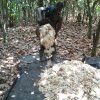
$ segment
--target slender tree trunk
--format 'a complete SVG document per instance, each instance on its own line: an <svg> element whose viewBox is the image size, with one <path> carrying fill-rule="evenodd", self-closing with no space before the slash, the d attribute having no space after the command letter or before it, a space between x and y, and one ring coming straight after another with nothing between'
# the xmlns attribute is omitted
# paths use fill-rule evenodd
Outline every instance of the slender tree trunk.
<svg viewBox="0 0 100 100"><path fill-rule="evenodd" d="M31 15L31 2L32 1L28 0L28 6L29 4L28 9L28 19L30 19Z"/></svg>
<svg viewBox="0 0 100 100"><path fill-rule="evenodd" d="M27 6L25 4L26 4L26 0L24 0L24 4L23 8L22 6L23 15L24 25L28 24L27 23L27 7L26 9Z"/></svg>
<svg viewBox="0 0 100 100"><path fill-rule="evenodd" d="M86 16L86 5L85 0L84 1L84 11L82 19L82 22L83 24Z"/></svg>
<svg viewBox="0 0 100 100"><path fill-rule="evenodd" d="M2 24L3 36L3 43L5 44L7 41L7 33L6 29L7 25L7 15L6 17L7 11L5 12L4 6L4 2L5 1L1 0L1 8L2 20ZM7 3L7 2L6 1L6 3ZM7 7L7 4L6 5Z"/></svg>
<svg viewBox="0 0 100 100"><path fill-rule="evenodd" d="M72 12L73 19L75 19L75 7L73 3Z"/></svg>
<svg viewBox="0 0 100 100"><path fill-rule="evenodd" d="M82 17L80 5L78 4L78 0L76 0L76 2L78 10L77 21L80 26L81 20L82 22Z"/></svg>
<svg viewBox="0 0 100 100"><path fill-rule="evenodd" d="M81 13L78 13L77 20L79 25L80 25L82 18Z"/></svg>
<svg viewBox="0 0 100 100"><path fill-rule="evenodd" d="M18 0L16 0L16 11L18 15ZM15 20L15 25L18 21L18 17L16 17Z"/></svg>
<svg viewBox="0 0 100 100"><path fill-rule="evenodd" d="M43 0L38 0L38 6L41 7L43 6Z"/></svg>
<svg viewBox="0 0 100 100"><path fill-rule="evenodd" d="M8 7L7 6L8 0L6 0L6 21L8 24Z"/></svg>
<svg viewBox="0 0 100 100"><path fill-rule="evenodd" d="M82 24L84 24L85 12L85 10L82 17Z"/></svg>
<svg viewBox="0 0 100 100"><path fill-rule="evenodd" d="M95 0L93 3L91 10L93 16L92 20L93 18L93 23L95 23L97 18L96 11L95 13L95 8L96 4L98 4L99 3L100 5L100 0Z"/></svg>
<svg viewBox="0 0 100 100"><path fill-rule="evenodd" d="M90 0L87 0L88 13L89 20L88 27L88 31L87 35L89 39L91 39L92 27L92 18L90 5Z"/></svg>
<svg viewBox="0 0 100 100"><path fill-rule="evenodd" d="M87 35L89 39L91 39L92 29L92 17L90 13L89 18L89 23L88 30L88 34Z"/></svg>
<svg viewBox="0 0 100 100"><path fill-rule="evenodd" d="M92 20L94 12L95 5L99 2L100 2L99 0L95 0L93 3L92 7L90 7L90 0L87 0L88 13L89 21L89 25L88 34L87 35L89 39L91 39L92 29Z"/></svg>
<svg viewBox="0 0 100 100"><path fill-rule="evenodd" d="M13 25L13 19L11 14L12 12L12 0L10 0L10 6L9 19L9 26L12 27Z"/></svg>
<svg viewBox="0 0 100 100"><path fill-rule="evenodd" d="M96 33L93 34L93 46L91 54L91 56L96 56L96 51L98 43L100 36L100 18L98 24L97 28Z"/></svg>
<svg viewBox="0 0 100 100"><path fill-rule="evenodd" d="M64 1L64 6L62 14L63 18L63 23L67 23L66 22L68 18L68 14L69 8L67 5L68 5L68 2L65 0Z"/></svg>

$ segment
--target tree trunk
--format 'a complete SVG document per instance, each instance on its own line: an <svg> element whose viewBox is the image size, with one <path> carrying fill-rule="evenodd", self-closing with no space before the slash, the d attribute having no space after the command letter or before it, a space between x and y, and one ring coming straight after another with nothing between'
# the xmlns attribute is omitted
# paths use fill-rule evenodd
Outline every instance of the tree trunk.
<svg viewBox="0 0 100 100"><path fill-rule="evenodd" d="M84 1L84 11L82 19L82 24L83 24L86 17L86 6L87 8L85 1L85 0Z"/></svg>
<svg viewBox="0 0 100 100"><path fill-rule="evenodd" d="M100 2L99 0L95 0L93 3L92 8L90 6L90 0L87 0L88 13L89 21L89 25L88 34L87 35L90 40L91 38L92 29L91 31L92 28L92 20L94 12L95 5L99 2Z"/></svg>
<svg viewBox="0 0 100 100"><path fill-rule="evenodd" d="M81 13L78 13L77 20L79 25L80 25L82 18Z"/></svg>
<svg viewBox="0 0 100 100"><path fill-rule="evenodd" d="M43 0L38 0L38 6L41 7L43 6Z"/></svg>
<svg viewBox="0 0 100 100"><path fill-rule="evenodd" d="M12 5L11 7L12 3L12 0L10 0L10 6L9 19L9 26L12 27L13 27L13 23L12 10Z"/></svg>
<svg viewBox="0 0 100 100"><path fill-rule="evenodd" d="M92 29L91 31L92 28L92 18L90 5L90 0L87 0L87 4L88 12L89 21L88 26L88 31L87 35L90 40L91 38Z"/></svg>
<svg viewBox="0 0 100 100"><path fill-rule="evenodd" d="M26 15L27 17L26 12L26 7L24 6L22 7L23 13L23 18L26 22Z"/></svg>
<svg viewBox="0 0 100 100"><path fill-rule="evenodd" d="M87 37L88 35L88 39L91 39L92 29L92 17L90 13L89 16L89 21L88 26L89 24L88 28L88 32Z"/></svg>
<svg viewBox="0 0 100 100"><path fill-rule="evenodd" d="M2 24L3 36L3 43L5 44L7 41L7 34L6 30L7 24L7 15L6 17L7 11L5 12L4 6L4 2L5 1L1 0L1 8L2 20ZM6 1L6 6L7 6L7 2ZM6 8L7 8L7 7L6 7Z"/></svg>
<svg viewBox="0 0 100 100"><path fill-rule="evenodd" d="M31 9L31 0L28 0L28 6L29 4L28 9L28 17L30 20L31 16L31 12L32 14Z"/></svg>
<svg viewBox="0 0 100 100"><path fill-rule="evenodd" d="M64 0L64 6L62 14L63 19L63 23L66 23L68 16L68 10L67 1Z"/></svg>
<svg viewBox="0 0 100 100"><path fill-rule="evenodd" d="M91 56L96 56L96 51L98 43L100 36L100 18L98 24L97 28L96 33L93 34L93 45L92 49Z"/></svg>

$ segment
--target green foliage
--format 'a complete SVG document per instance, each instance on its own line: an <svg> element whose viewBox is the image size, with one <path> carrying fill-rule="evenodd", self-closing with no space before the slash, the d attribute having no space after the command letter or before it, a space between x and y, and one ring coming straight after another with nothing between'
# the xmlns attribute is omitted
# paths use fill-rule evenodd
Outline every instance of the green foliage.
<svg viewBox="0 0 100 100"><path fill-rule="evenodd" d="M25 9L27 14L26 15L29 13L30 15L34 15L35 14L34 12L35 10L38 6L38 2L42 1L40 0L2 0L4 1L4 5L3 5L6 10L6 5L7 3L8 11L8 17L13 17L13 19L16 19L14 20L18 21L20 21L18 20L23 18L23 6ZM86 1L88 0L43 0L43 2L44 6L48 6L49 2L51 4L55 4L55 3L60 1L64 2L64 12L65 16L67 14L71 14L75 16L75 14L78 15L78 13L84 14L84 12L86 16L87 12L87 3ZM95 6L95 14L100 14L100 6L99 4ZM95 0L90 0L90 6L91 8ZM27 15L26 17L28 17Z"/></svg>
<svg viewBox="0 0 100 100"><path fill-rule="evenodd" d="M97 5L96 7L96 11L99 16L100 14L100 5Z"/></svg>
<svg viewBox="0 0 100 100"><path fill-rule="evenodd" d="M78 5L80 9L80 10L84 9L84 0L80 0L78 1Z"/></svg>
<svg viewBox="0 0 100 100"><path fill-rule="evenodd" d="M14 0L12 1L8 1L8 16L10 17L14 17L12 18L18 20L18 19L20 16L20 10L19 12L20 8L20 5L22 4L18 4L20 3Z"/></svg>

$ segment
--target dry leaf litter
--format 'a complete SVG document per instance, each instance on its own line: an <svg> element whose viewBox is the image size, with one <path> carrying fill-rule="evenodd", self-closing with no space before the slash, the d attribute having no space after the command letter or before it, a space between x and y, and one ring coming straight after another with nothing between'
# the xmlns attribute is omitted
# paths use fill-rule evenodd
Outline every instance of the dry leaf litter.
<svg viewBox="0 0 100 100"><path fill-rule="evenodd" d="M8 31L8 44L4 46L2 42L3 40L2 36L2 32L0 30L0 100L2 100L3 97L6 90L7 90L10 88L14 81L17 76L18 71L17 71L16 67L19 62L17 58L23 55L31 54L38 51L39 47L39 42L37 38L36 39L35 31L36 27L30 26L18 26L20 27L12 28L8 28L7 33ZM57 58L64 59L70 58L71 59L79 59L79 61L82 57L83 52L84 53L88 55L90 55L90 51L92 46L91 44L91 40L87 39L86 35L87 31L87 25L82 26L77 26L77 24L72 22L69 22L65 24L67 25L63 25L61 30L59 33L57 40ZM98 51L98 56L100 53L98 49Z"/></svg>
<svg viewBox="0 0 100 100"><path fill-rule="evenodd" d="M39 82L38 81L39 89L39 90L43 92L45 96L45 99L43 100L100 100L100 70L98 70L90 66L91 65L83 64L82 62L74 60L70 61L66 60L62 62L54 65L52 68L46 69L45 69L43 73L42 72L40 76L41 78Z"/></svg>

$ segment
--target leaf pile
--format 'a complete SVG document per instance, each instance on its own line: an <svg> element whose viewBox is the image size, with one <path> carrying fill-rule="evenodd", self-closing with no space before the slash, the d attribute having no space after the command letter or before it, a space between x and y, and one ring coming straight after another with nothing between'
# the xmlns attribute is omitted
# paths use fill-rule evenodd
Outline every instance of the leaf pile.
<svg viewBox="0 0 100 100"><path fill-rule="evenodd" d="M53 67L45 70L44 71L40 76L41 78L39 82L38 83L39 90L45 95L45 99L43 100L100 100L100 70L95 69L89 65L85 64L82 63L82 62L74 60L70 61L65 60L65 61L62 62L54 65Z"/></svg>

